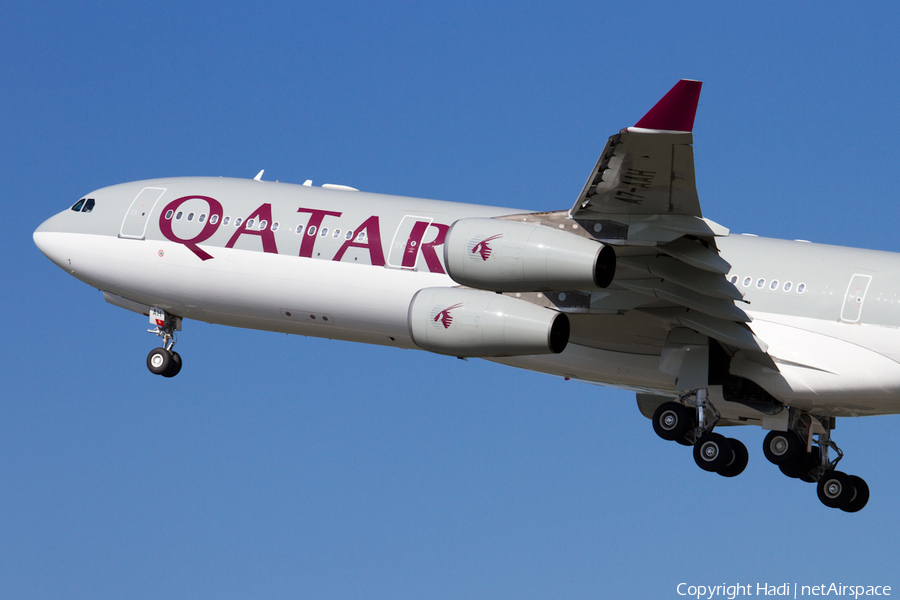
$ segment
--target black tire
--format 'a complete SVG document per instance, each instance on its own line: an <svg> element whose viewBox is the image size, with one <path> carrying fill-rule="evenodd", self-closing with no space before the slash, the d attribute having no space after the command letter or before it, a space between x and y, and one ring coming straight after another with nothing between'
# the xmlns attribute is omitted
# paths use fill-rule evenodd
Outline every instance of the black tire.
<svg viewBox="0 0 900 600"><path fill-rule="evenodd" d="M171 360L169 366L166 371L161 374L165 377L169 378L173 377L179 373L182 367L182 360L180 356L177 352L171 351Z"/></svg>
<svg viewBox="0 0 900 600"><path fill-rule="evenodd" d="M742 473L745 469L749 461L749 454L747 448L741 441L731 438L727 439L732 451L732 461L724 467L716 471L720 475L724 477L734 477Z"/></svg>
<svg viewBox="0 0 900 600"><path fill-rule="evenodd" d="M818 447L814 447L811 453L801 452L794 460L787 464L779 465L781 472L788 477L802 479L809 481L808 474L819 464L819 458Z"/></svg>
<svg viewBox="0 0 900 600"><path fill-rule="evenodd" d="M868 486L864 480L857 476L851 475L847 477L854 486L855 495L845 506L841 508L843 511L851 513L857 512L867 505L869 498L869 490Z"/></svg>
<svg viewBox="0 0 900 600"><path fill-rule="evenodd" d="M818 497L823 504L831 508L843 508L848 505L855 494L855 488L849 476L842 472L836 471L830 471L825 473L818 483L817 488Z"/></svg>
<svg viewBox="0 0 900 600"><path fill-rule="evenodd" d="M821 454L819 446L813 446L810 453L811 458L810 461L810 469L804 474L799 477L800 480L807 483L816 483L819 475L817 470L821 463Z"/></svg>
<svg viewBox="0 0 900 600"><path fill-rule="evenodd" d="M147 355L147 366L150 371L157 375L164 375L171 365L172 360L172 356L170 352L164 348L155 348Z"/></svg>
<svg viewBox="0 0 900 600"><path fill-rule="evenodd" d="M695 442L693 454L696 464L703 470L711 472L716 472L723 468L730 463L734 457L728 440L722 435L710 432L706 432Z"/></svg>
<svg viewBox="0 0 900 600"><path fill-rule="evenodd" d="M802 449L802 443L799 437L792 431L770 431L764 440L763 449L766 458L772 463L779 466L791 463L800 453Z"/></svg>
<svg viewBox="0 0 900 600"><path fill-rule="evenodd" d="M654 431L663 439L670 441L679 440L686 434L693 425L690 412L685 406L675 402L667 402L660 405L655 411L652 419Z"/></svg>

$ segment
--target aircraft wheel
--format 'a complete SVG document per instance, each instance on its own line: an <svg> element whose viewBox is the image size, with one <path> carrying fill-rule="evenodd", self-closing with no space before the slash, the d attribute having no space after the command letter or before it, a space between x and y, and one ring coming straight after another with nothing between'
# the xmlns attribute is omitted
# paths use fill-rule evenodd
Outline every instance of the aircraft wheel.
<svg viewBox="0 0 900 600"><path fill-rule="evenodd" d="M173 377L179 373L182 367L182 360L180 356L177 352L172 351L170 352L171 360L169 365L165 372L162 373L163 376L169 378Z"/></svg>
<svg viewBox="0 0 900 600"><path fill-rule="evenodd" d="M854 499L854 495L855 488L849 476L842 472L836 471L825 472L827 473L819 480L817 487L818 497L823 504L831 508L842 508L849 505L850 501Z"/></svg>
<svg viewBox="0 0 900 600"><path fill-rule="evenodd" d="M792 431L770 431L765 438L763 446L764 453L767 459L774 464L779 466L791 463L799 454L802 449L802 443L798 436Z"/></svg>
<svg viewBox="0 0 900 600"><path fill-rule="evenodd" d="M745 469L749 461L749 454L747 448L741 441L728 437L727 441L731 448L732 454L732 459L729 464L716 471L720 475L724 477L734 477L742 473Z"/></svg>
<svg viewBox="0 0 900 600"><path fill-rule="evenodd" d="M707 432L700 436L695 444L693 453L696 464L705 471L714 472L718 471L727 465L732 462L733 454L728 440L722 435L710 432Z"/></svg>
<svg viewBox="0 0 900 600"><path fill-rule="evenodd" d="M808 482L814 481L807 476L819 463L820 458L819 449L816 445L810 453L801 452L794 460L787 464L779 465L781 472L788 477L801 479Z"/></svg>
<svg viewBox="0 0 900 600"><path fill-rule="evenodd" d="M155 348L147 355L147 368L153 373L159 375L164 375L169 368L172 362L172 356L170 352L164 348Z"/></svg>
<svg viewBox="0 0 900 600"><path fill-rule="evenodd" d="M846 512L857 512L863 508L867 503L869 499L869 490L868 486L864 480L857 476L850 475L848 478L853 485L855 490L855 496L844 506L840 508Z"/></svg>
<svg viewBox="0 0 900 600"><path fill-rule="evenodd" d="M666 402L659 406L654 413L652 420L654 431L663 439L671 441L681 439L693 425L690 412L686 407L676 402Z"/></svg>

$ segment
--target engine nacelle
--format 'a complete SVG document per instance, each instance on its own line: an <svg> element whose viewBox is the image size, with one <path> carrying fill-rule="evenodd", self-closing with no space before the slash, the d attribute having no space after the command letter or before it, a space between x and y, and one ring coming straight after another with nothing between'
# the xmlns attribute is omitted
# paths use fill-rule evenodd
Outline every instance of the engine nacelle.
<svg viewBox="0 0 900 600"><path fill-rule="evenodd" d="M469 287L494 291L519 292L606 288L611 282L615 273L616 257L612 247L569 232L540 225L489 218L464 218L453 223L445 236L444 257L448 274L456 282Z"/></svg>
<svg viewBox="0 0 900 600"><path fill-rule="evenodd" d="M441 354L464 357L500 357L560 353L565 349L569 338L569 320L565 314L508 296L477 290L453 288L425 288L416 293L411 302L408 313L408 325L413 342L422 349Z"/></svg>

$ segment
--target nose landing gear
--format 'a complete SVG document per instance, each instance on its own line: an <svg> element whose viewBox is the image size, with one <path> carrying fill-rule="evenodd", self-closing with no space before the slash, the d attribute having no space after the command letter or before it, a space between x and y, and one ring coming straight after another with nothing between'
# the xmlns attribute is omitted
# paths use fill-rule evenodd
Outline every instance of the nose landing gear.
<svg viewBox="0 0 900 600"><path fill-rule="evenodd" d="M182 360L180 355L172 349L176 342L175 332L181 329L181 318L169 314L159 308L152 308L150 312L150 322L157 327L147 331L162 338L163 344L161 348L155 348L148 354L146 363L148 368L152 373L169 378L173 377L179 373L182 367Z"/></svg>

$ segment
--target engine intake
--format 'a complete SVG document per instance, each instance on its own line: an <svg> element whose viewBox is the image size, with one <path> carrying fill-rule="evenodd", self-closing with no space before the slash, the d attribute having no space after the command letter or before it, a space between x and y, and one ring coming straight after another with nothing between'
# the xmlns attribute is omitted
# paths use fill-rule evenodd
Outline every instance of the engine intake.
<svg viewBox="0 0 900 600"><path fill-rule="evenodd" d="M568 232L540 225L488 218L465 218L454 222L446 234L444 245L444 258L449 276L460 285L491 291L518 292L605 288L611 283L615 273L616 257L612 247Z"/></svg>
<svg viewBox="0 0 900 600"><path fill-rule="evenodd" d="M518 299L484 291L455 288L425 288L416 293L411 302L408 313L408 326L413 342L422 349L441 354L469 357L500 357L560 353L565 349L569 338L569 320L565 314Z"/></svg>

